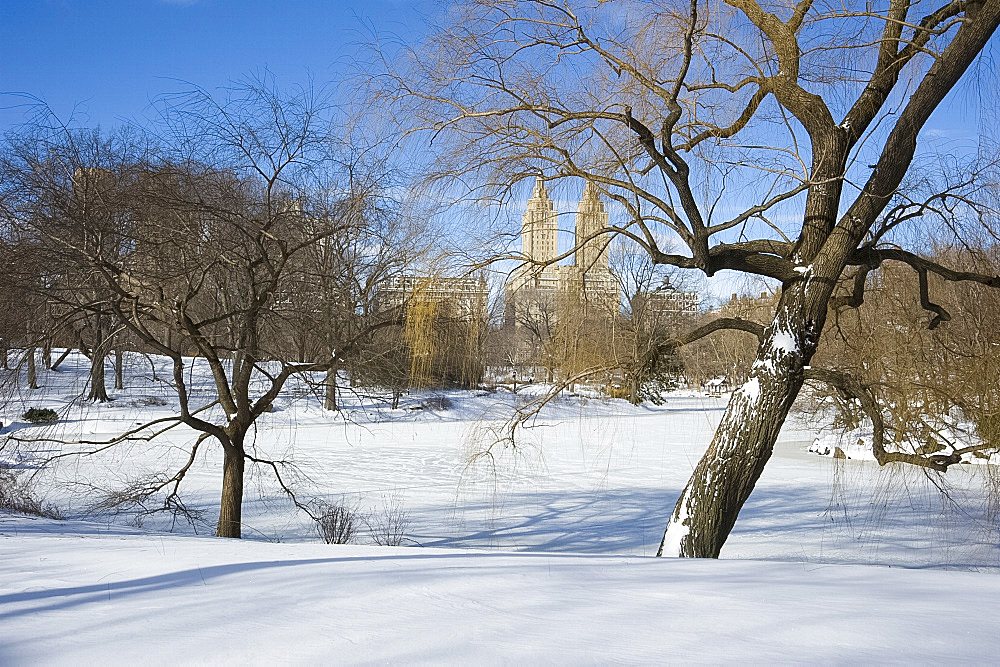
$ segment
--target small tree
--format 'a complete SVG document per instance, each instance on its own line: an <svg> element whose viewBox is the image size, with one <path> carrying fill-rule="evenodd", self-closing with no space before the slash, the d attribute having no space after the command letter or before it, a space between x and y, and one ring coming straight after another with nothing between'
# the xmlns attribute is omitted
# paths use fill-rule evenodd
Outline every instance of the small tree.
<svg viewBox="0 0 1000 667"><path fill-rule="evenodd" d="M674 387L682 369L680 356L670 343L681 331L690 329L697 316L697 306L689 307L686 297L686 281L681 272L653 263L650 257L634 244L627 241L618 244L612 256L611 266L620 283L625 309L614 332L615 357L622 374L627 398L634 403L649 400L659 403L661 391Z"/></svg>
<svg viewBox="0 0 1000 667"><path fill-rule="evenodd" d="M44 283L42 258L37 244L8 227L0 235L0 340L0 354L3 358L0 367L9 371L11 362L9 355L12 345L20 350L14 363L17 373L7 378L12 386L21 386L20 375L24 375L26 387L30 390L38 389L37 348L44 338L44 319L45 302L41 287Z"/></svg>
<svg viewBox="0 0 1000 667"><path fill-rule="evenodd" d="M180 414L132 428L103 443L84 442L78 454L102 450L119 443L147 440L146 430L155 424L158 430L182 424L198 432L185 463L172 474L148 480L129 496L146 498L164 492L166 509L178 507L178 489L201 447L212 441L222 448L224 459L217 536L241 537L244 474L247 463L268 467L283 485L280 463L252 454L246 439L292 375L326 368L326 364L299 363L275 331L281 325L297 258L325 240L363 228L359 181L368 174L356 160L345 170L340 140L327 108L309 89L283 95L266 79L235 87L219 100L200 90L162 99L163 128L156 136L126 130L106 138L45 123L28 134L10 138L0 161L0 201L14 230L43 244L54 265L87 277L74 292L70 280L62 283L67 311L95 329L93 357L107 354L112 322L142 346L169 359ZM207 366L213 379L210 398L193 394L188 372L192 352ZM79 180L99 175L100 215L81 203Z"/></svg>

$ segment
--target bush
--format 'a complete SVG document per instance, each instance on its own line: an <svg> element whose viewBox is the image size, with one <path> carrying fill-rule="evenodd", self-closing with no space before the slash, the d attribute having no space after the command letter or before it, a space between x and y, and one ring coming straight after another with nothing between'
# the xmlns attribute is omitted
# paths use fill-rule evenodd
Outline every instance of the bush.
<svg viewBox="0 0 1000 667"><path fill-rule="evenodd" d="M409 528L410 521L408 512L403 506L401 496L396 493L391 496L383 496L382 507L368 515L365 519L371 539L379 546L400 546Z"/></svg>
<svg viewBox="0 0 1000 667"><path fill-rule="evenodd" d="M616 384L609 384L604 386L604 394L610 398L617 399L630 399L630 393L628 389L620 384L614 383Z"/></svg>
<svg viewBox="0 0 1000 667"><path fill-rule="evenodd" d="M441 395L437 395L429 398L422 402L421 408L425 409L441 411L449 410L452 406L451 400L447 396Z"/></svg>
<svg viewBox="0 0 1000 667"><path fill-rule="evenodd" d="M358 514L355 508L349 507L341 502L334 504L324 504L320 506L320 512L316 519L318 533L326 544L348 544L352 542L363 519Z"/></svg>
<svg viewBox="0 0 1000 667"><path fill-rule="evenodd" d="M0 465L0 511L57 519L62 519L64 515L55 507L44 503L36 497L29 479L25 480L14 470L8 466Z"/></svg>
<svg viewBox="0 0 1000 667"><path fill-rule="evenodd" d="M50 424L55 423L58 419L57 413L53 410L45 408L31 408L23 414L23 418L27 421L34 424Z"/></svg>
<svg viewBox="0 0 1000 667"><path fill-rule="evenodd" d="M169 403L165 398L154 395L150 395L136 400L132 403L138 407L161 407L169 405Z"/></svg>

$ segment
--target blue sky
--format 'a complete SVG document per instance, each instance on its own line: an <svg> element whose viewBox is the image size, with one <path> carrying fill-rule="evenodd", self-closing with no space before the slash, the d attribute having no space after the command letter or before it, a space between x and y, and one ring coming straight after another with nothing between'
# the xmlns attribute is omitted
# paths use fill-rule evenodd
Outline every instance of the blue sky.
<svg viewBox="0 0 1000 667"><path fill-rule="evenodd" d="M157 95L187 87L185 81L210 90L267 68L283 86L314 79L317 85L329 84L354 71L353 59L374 33L415 42L420 36L426 15L435 13L444 3L435 0L0 0L0 133L24 119L24 110L17 108L18 96L4 93L26 93L44 100L63 122L75 114L75 125L112 127L123 120L141 119ZM976 76L967 77L930 121L923 137L930 145L940 144L944 153L958 145L973 151L978 133L984 126L995 131L992 119L980 118L980 111L996 109L996 43L994 39ZM520 211L511 217L515 229Z"/></svg>
<svg viewBox="0 0 1000 667"><path fill-rule="evenodd" d="M338 79L350 66L351 57L372 30L411 37L421 29L420 11L434 8L434 3L385 0L0 0L0 93L23 92L42 98L64 121L75 110L84 125L114 126L119 119L139 117L156 95L181 87L176 78L210 89L266 68L286 83L305 81L310 73L319 84ZM0 109L0 131L21 119L21 112ZM17 100L4 94L0 106L9 107Z"/></svg>
<svg viewBox="0 0 1000 667"><path fill-rule="evenodd" d="M148 102L159 94L183 87L178 79L211 89L267 68L284 84L305 81L310 74L318 84L336 81L349 70L361 43L373 34L396 35L410 41L419 38L425 15L434 13L444 3L433 0L0 0L0 93L24 92L44 99L63 121L75 112L80 125L113 125L120 119L137 118L148 108ZM982 93L983 81L968 76L957 92L934 116L927 130L946 140L966 140L975 137L980 122L976 97ZM0 132L20 119L22 111L0 108ZM985 72L994 70L995 40L988 52ZM18 101L10 95L0 95L0 107L9 107ZM995 86L996 75L988 76L987 87Z"/></svg>
<svg viewBox="0 0 1000 667"><path fill-rule="evenodd" d="M0 133L23 118L23 110L13 109L19 98L5 93L28 93L45 101L64 122L75 112L77 125L110 127L123 119L140 118L156 95L186 87L181 81L212 89L268 68L282 85L304 82L311 76L318 85L336 82L352 69L352 60L373 33L415 41L423 29L423 17L442 8L439 0L0 0L0 108ZM980 124L979 107L992 108L996 93L987 104L977 103L985 85L982 80L970 75L930 121L924 137L947 142L975 140ZM989 73L985 88L996 87L993 41L983 71Z"/></svg>

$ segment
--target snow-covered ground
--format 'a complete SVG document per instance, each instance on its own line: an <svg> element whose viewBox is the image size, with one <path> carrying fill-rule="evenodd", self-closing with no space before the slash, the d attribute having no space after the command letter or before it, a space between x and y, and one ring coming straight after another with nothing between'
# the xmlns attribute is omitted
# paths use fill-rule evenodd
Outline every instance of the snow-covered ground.
<svg viewBox="0 0 1000 667"><path fill-rule="evenodd" d="M993 662L998 646L995 616L1000 577L967 572L737 560L703 561L595 555L242 542L135 534L88 525L56 527L42 520L7 522L0 545L0 663L133 664L215 663L240 664L445 663L573 664L711 662L897 662L902 663Z"/></svg>
<svg viewBox="0 0 1000 667"><path fill-rule="evenodd" d="M909 454L919 453L931 446L928 441L932 438L937 447L931 454L949 456L970 447L986 447L982 450L966 451L959 456L962 464L980 464L1000 465L1000 452L993 450L977 436L975 425L971 422L945 416L932 420L927 418L923 421L930 424L922 438L911 436L903 438L901 443L889 438L884 445L889 452L897 451ZM862 426L848 430L838 429L825 432L809 447L809 451L822 456L860 460L876 461L873 449L874 432L870 421L866 420Z"/></svg>
<svg viewBox="0 0 1000 667"><path fill-rule="evenodd" d="M131 514L89 516L85 510L105 493L182 461L191 433L172 432L156 444L136 443L94 457L65 459L40 477L39 489L70 518L62 521L0 515L0 664L123 662L297 663L418 662L656 663L686 661L991 661L1000 647L992 612L1000 559L995 518L979 489L991 466L964 466L947 474L951 502L921 470L880 469L868 461L835 460L806 453L815 432L789 424L718 562L653 558L669 513L724 408L724 400L678 393L657 408L582 396L559 397L513 448L494 447L492 458L481 455L496 422L533 392L426 392L405 397L399 410L345 393L341 416L324 412L301 384L294 384L263 421L254 442L259 453L296 462L286 475L302 499L341 501L365 513L400 506L410 515L403 548L376 547L362 534L358 545L323 545L308 517L294 508L264 471L255 472L246 491L244 541L211 538L221 478L221 454L212 447L200 455L183 488L185 502L204 513L203 523L171 525L166 518L146 517L138 529ZM170 415L173 399L138 359L118 400L99 407L74 400L83 385L87 360L71 356L57 373L42 373L43 389L16 397L0 418L7 426L0 437L44 432L17 419L26 407L53 407L62 417L48 435L98 440L146 418ZM17 446L5 442L0 457L25 469L58 446Z"/></svg>

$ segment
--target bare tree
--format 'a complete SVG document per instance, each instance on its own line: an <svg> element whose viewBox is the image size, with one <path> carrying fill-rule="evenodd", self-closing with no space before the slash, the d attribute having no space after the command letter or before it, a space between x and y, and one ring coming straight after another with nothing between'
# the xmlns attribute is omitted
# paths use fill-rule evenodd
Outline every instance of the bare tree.
<svg viewBox="0 0 1000 667"><path fill-rule="evenodd" d="M299 309L300 316L305 311L318 349L317 360L327 364L323 383L324 405L327 410L337 410L338 372L364 363L364 351L376 333L384 328L402 326L402 318L396 313L383 311L378 304L380 287L411 265L425 250L425 226L417 223L402 209L404 204L386 195L391 182L367 179L357 185L367 189L355 193L353 199L358 205L357 218L361 223L347 233L336 234L309 248L301 264L303 282L313 286L308 292L310 303Z"/></svg>
<svg viewBox="0 0 1000 667"><path fill-rule="evenodd" d="M6 220L23 233L40 239L63 266L84 270L88 285L63 301L91 322L109 321L98 340L108 340L111 326L122 329L136 343L171 360L171 386L179 401L179 415L136 426L104 442L82 441L79 448L61 455L96 453L122 443L148 441L181 424L196 431L185 462L176 471L144 480L127 494L131 498L148 498L164 493L164 509L184 509L177 491L201 448L214 441L225 453L217 536L241 537L244 475L247 464L270 470L295 501L282 476L282 462L267 459L248 446L248 435L293 374L325 369L328 364L300 363L278 331L286 318L289 294L302 283L294 270L300 257L330 239L355 234L364 226L360 162L346 161L340 134L328 107L308 88L283 94L267 79L230 88L218 99L199 89L161 100L162 122L157 136L122 133L103 142L80 142L80 134L57 125L36 126L30 136L10 139L1 161ZM107 215L85 215L78 205L80 176L96 173L113 184L100 187ZM188 373L193 355L209 368L213 386L209 395L193 391ZM99 145L116 159L103 161L88 147Z"/></svg>
<svg viewBox="0 0 1000 667"><path fill-rule="evenodd" d="M36 240L17 234L14 229L7 227L0 238L0 337L2 341L0 352L3 356L1 366L3 370L14 370L6 379L4 390L13 390L21 387L20 376L22 372L25 376L25 387L30 390L38 389L37 351L48 338L46 334L46 303L43 292L47 273L44 268L43 255ZM21 349L15 367L11 369L8 354L12 347Z"/></svg>
<svg viewBox="0 0 1000 667"><path fill-rule="evenodd" d="M528 368L545 368L545 381L552 382L554 378L554 363L553 336L556 330L557 320L557 295L537 288L523 287L515 293L507 293L505 303L505 320L509 332L510 356L510 365L516 369Z"/></svg>
<svg viewBox="0 0 1000 667"><path fill-rule="evenodd" d="M759 341L753 336L748 336L745 331L726 326L716 331L710 336L695 340L680 349L686 372L690 378L702 385L707 381L723 379L728 387L745 382L754 364ZM778 295L764 291L758 296L744 294L735 294L716 308L701 314L693 320L695 324L706 325L720 319L741 322L762 329L773 317Z"/></svg>
<svg viewBox="0 0 1000 667"><path fill-rule="evenodd" d="M675 384L681 370L681 360L677 350L671 343L679 333L692 327L697 318L697 305L689 302L688 279L681 272L666 265L655 264L646 252L627 239L623 239L615 248L611 256L612 271L619 281L623 296L624 313L617 317L618 323L613 332L614 354L618 367L621 371L627 398L635 404L645 400L661 403L661 393Z"/></svg>
<svg viewBox="0 0 1000 667"><path fill-rule="evenodd" d="M94 258L113 263L125 253L129 226L123 192L131 174L121 160L134 160L141 147L124 131L113 137L103 137L98 132L80 130L67 134L64 144L57 147L44 139L45 129L39 128L39 133L30 132L8 138L13 154L38 149L31 144L37 140L50 151L35 156L32 175L14 179L7 191L8 198L32 224L19 226L15 232L22 244L33 249L37 261L24 263L19 268L21 286L29 290L37 305L32 319L36 328L31 344L42 349L44 366L50 368L53 337L61 330L71 334L66 346L78 348L92 360L88 399L101 402L109 400L105 382L105 362L116 325L107 309L99 306L107 299L107 289L90 262ZM29 280L24 274L24 267L34 267L36 275ZM19 198L10 198L19 182L31 190L22 187Z"/></svg>
<svg viewBox="0 0 1000 667"><path fill-rule="evenodd" d="M821 338L835 286L846 274L867 274L888 261L907 264L920 281L923 306L936 313L932 325L947 319L927 295L927 275L997 287L1000 279L990 274L956 270L921 255L922 238L908 250L896 245L899 230L940 208L975 215L975 175L959 187L936 192L937 199L909 199L900 190L928 119L983 51L1000 22L1000 2L959 0L765 4L750 0L577 3L566 0L469 0L450 13L447 24L419 50L388 54L383 91L412 122L409 127L433 132L439 178L475 190L462 195L502 199L525 178L586 178L616 203L621 222L599 232L626 236L645 249L656 263L698 270L709 276L726 269L773 279L782 287L772 320L766 327L718 319L701 334L731 325L758 336L759 348L747 382L733 396L713 440L677 502L659 553L716 558L769 458L780 429L805 379L823 375L809 366ZM683 252L665 252L658 241L666 234L676 238ZM837 305L857 304L866 281L861 275L854 298ZM962 201L961 207L934 206Z"/></svg>

